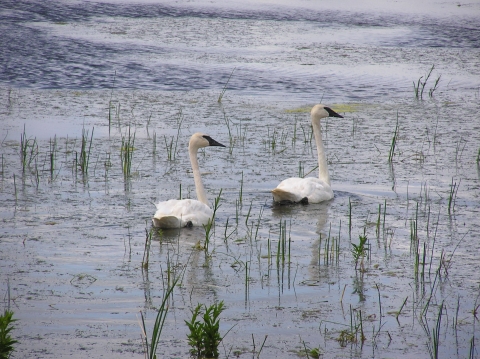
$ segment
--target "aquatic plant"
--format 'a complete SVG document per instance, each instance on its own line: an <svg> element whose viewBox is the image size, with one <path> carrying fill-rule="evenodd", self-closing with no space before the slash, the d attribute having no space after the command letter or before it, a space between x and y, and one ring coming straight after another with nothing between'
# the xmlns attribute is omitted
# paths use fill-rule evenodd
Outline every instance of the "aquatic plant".
<svg viewBox="0 0 480 359"><path fill-rule="evenodd" d="M442 314L444 306L444 302L442 301L440 305L435 326L432 330L431 340L428 344L427 346L429 351L430 357L433 359L438 359L439 357L440 334L441 324Z"/></svg>
<svg viewBox="0 0 480 359"><path fill-rule="evenodd" d="M234 137L232 134L230 124L231 120L227 117L225 112L223 112L225 122L227 127L229 138L229 152L230 156L233 152L233 149L235 141Z"/></svg>
<svg viewBox="0 0 480 359"><path fill-rule="evenodd" d="M268 335L265 335L264 339L261 346L260 345L260 349L256 353L256 349L255 340L252 332L253 349L253 354L257 353L257 357L257 359L259 358L264 346L266 341L268 337Z"/></svg>
<svg viewBox="0 0 480 359"><path fill-rule="evenodd" d="M360 259L360 269L363 270L363 260L367 253L368 248L367 237L368 236L363 235L359 235L359 245L352 243L351 242L352 248L351 252L355 261L355 268L356 270L358 266L358 262Z"/></svg>
<svg viewBox="0 0 480 359"><path fill-rule="evenodd" d="M304 352L307 359L311 358L316 359L320 358L320 357L322 354L319 348L307 348L305 341L302 340L302 343L304 347Z"/></svg>
<svg viewBox="0 0 480 359"><path fill-rule="evenodd" d="M128 134L122 135L121 142L121 149L120 154L122 167L122 171L125 179L130 177L133 158L134 147L135 141L135 131L132 136L130 126L128 126Z"/></svg>
<svg viewBox="0 0 480 359"><path fill-rule="evenodd" d="M432 65L432 66L427 74L425 75L425 80L423 82L422 79L424 76L422 76L417 80L417 84L416 85L414 81L413 83L415 96L418 99L423 99L423 95L426 84L432 73L436 65ZM441 74L436 80L433 88L430 88L429 92L429 96L433 98L433 94L436 90L439 82L441 78Z"/></svg>
<svg viewBox="0 0 480 359"><path fill-rule="evenodd" d="M395 314L395 316L398 323L398 318L402 311L407 301L408 297L408 295L403 302L400 308Z"/></svg>
<svg viewBox="0 0 480 359"><path fill-rule="evenodd" d="M21 135L20 146L20 152L22 168L22 172L25 173L25 169L30 166L30 165L38 155L38 146L36 138L32 139L28 139L26 133L25 124L24 129Z"/></svg>
<svg viewBox="0 0 480 359"><path fill-rule="evenodd" d="M81 146L80 155L80 159L78 164L81 170L82 174L86 175L88 174L88 170L91 150L93 138L94 128L92 128L92 132L90 137L90 141L88 141L88 137L89 131L86 131L83 127L82 129Z"/></svg>
<svg viewBox="0 0 480 359"><path fill-rule="evenodd" d="M177 149L178 145L178 141L180 136L181 128L184 118L182 109L180 109L177 118L177 132L176 137L172 136L169 143L167 142L167 138L164 134L165 147L166 146L167 157L169 161L174 161L176 158Z"/></svg>
<svg viewBox="0 0 480 359"><path fill-rule="evenodd" d="M393 158L396 144L398 136L398 110L397 113L397 118L396 125L390 148L388 159L388 163L392 163Z"/></svg>
<svg viewBox="0 0 480 359"><path fill-rule="evenodd" d="M232 76L234 71L235 71L236 67L232 70L232 71L225 84L219 96L218 100L219 104L221 102L224 95L226 91L227 86Z"/></svg>
<svg viewBox="0 0 480 359"><path fill-rule="evenodd" d="M19 342L11 337L10 332L14 329L13 324L18 319L14 319L13 316L14 312L9 310L5 310L3 315L0 316L0 359L9 359L10 355L14 350L14 344Z"/></svg>
<svg viewBox="0 0 480 359"><path fill-rule="evenodd" d="M450 187L448 202L448 212L450 215L453 210L454 212L455 202L458 190L460 184L459 182L458 186L456 182L454 182L454 178L452 176L452 181Z"/></svg>
<svg viewBox="0 0 480 359"><path fill-rule="evenodd" d="M113 80L111 89L109 102L108 107L108 119L109 135L110 137L112 117L111 113L112 107L112 102L113 92L115 84L116 76L116 71L115 69Z"/></svg>
<svg viewBox="0 0 480 359"><path fill-rule="evenodd" d="M146 237L144 249L144 253L142 261L142 269L144 269L148 270L149 262L150 249L153 232L153 227L149 230L145 227ZM158 229L158 232L161 236L161 229Z"/></svg>
<svg viewBox="0 0 480 359"><path fill-rule="evenodd" d="M55 134L53 141L50 137L49 143L50 149L49 157L50 169L50 180L53 181L54 179L55 163L56 163L57 143L56 136Z"/></svg>
<svg viewBox="0 0 480 359"><path fill-rule="evenodd" d="M173 291L175 287L183 275L186 267L184 267L180 274L173 279L171 284L169 279L167 282L167 287L163 290L162 301L158 310L157 309L157 313L152 331L150 343L147 334L147 330L144 316L142 311L140 312L141 318L141 326L144 342L146 353L146 357L149 359L156 359L157 357L156 353L158 345L163 329L165 321L169 308L168 304L169 298L173 295Z"/></svg>
<svg viewBox="0 0 480 359"><path fill-rule="evenodd" d="M220 302L207 307L205 304L198 304L192 311L192 317L190 321L185 320L185 321L191 333L187 334L188 343L191 347L190 351L191 355L200 358L218 358L219 354L218 347L223 339L219 331L220 321L219 317L224 309L224 302L220 300Z"/></svg>
<svg viewBox="0 0 480 359"><path fill-rule="evenodd" d="M152 137L152 154L154 158L156 154L156 148L157 142L156 133L154 130Z"/></svg>
<svg viewBox="0 0 480 359"><path fill-rule="evenodd" d="M218 209L220 206L220 202L222 191L224 189L220 189L220 191L216 198L215 197L213 208L213 212L211 217L208 221L207 224L202 225L204 229L205 233L205 242L204 249L206 254L208 253L209 245L211 239L213 234L212 229L214 229L216 213Z"/></svg>

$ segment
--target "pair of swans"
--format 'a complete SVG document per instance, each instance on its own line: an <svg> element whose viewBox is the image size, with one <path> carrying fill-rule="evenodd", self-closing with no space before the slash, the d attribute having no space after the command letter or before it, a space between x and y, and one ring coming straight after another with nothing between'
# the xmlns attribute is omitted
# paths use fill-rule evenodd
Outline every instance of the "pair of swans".
<svg viewBox="0 0 480 359"><path fill-rule="evenodd" d="M190 139L188 150L193 171L196 190L198 200L189 199L164 201L157 204L157 210L153 218L153 226L161 228L177 228L206 225L213 215L213 211L210 207L205 194L198 165L197 154L199 148L214 146L226 147L207 135L200 133L194 133ZM281 203L317 203L332 199L334 195L330 185L330 181L321 131L320 120L327 117L344 118L328 107L318 104L313 107L310 113L317 149L319 174L318 178L309 177L305 178L289 178L281 182L272 192L274 201Z"/></svg>

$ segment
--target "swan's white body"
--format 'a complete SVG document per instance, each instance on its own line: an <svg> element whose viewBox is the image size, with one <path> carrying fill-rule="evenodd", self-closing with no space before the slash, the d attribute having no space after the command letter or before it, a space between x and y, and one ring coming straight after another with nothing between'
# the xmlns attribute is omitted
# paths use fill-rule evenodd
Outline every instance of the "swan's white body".
<svg viewBox="0 0 480 359"><path fill-rule="evenodd" d="M324 146L323 145L320 122L320 118L331 117L343 117L324 105L319 104L314 106L311 111L311 119L317 148L319 177L317 178L310 177L304 178L290 178L283 181L272 191L273 197L275 202L287 202L318 203L332 199L334 195L330 184L330 180Z"/></svg>
<svg viewBox="0 0 480 359"><path fill-rule="evenodd" d="M193 172L197 196L198 200L189 199L177 200L173 199L156 204L157 210L152 220L155 227L167 229L170 228L180 228L188 226L199 226L207 224L213 215L213 211L209 206L201 178L197 157L197 153L199 148L210 146L217 146L226 147L208 136L200 133L195 133L190 140L188 149Z"/></svg>

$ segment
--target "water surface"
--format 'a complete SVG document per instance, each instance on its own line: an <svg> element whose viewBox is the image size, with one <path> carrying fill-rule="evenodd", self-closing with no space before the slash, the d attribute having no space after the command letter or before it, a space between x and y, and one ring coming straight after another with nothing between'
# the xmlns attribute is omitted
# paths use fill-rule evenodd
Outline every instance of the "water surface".
<svg viewBox="0 0 480 359"><path fill-rule="evenodd" d="M332 4L302 2L294 6L282 1L223 5L210 2L4 2L0 6L1 48L0 94L2 175L0 182L1 289L19 321L13 333L20 341L12 357L143 357L138 317L143 310L150 329L164 289L167 268L186 269L182 284L176 288L161 341L162 354L169 358L188 357L185 320L197 303L226 302L221 318L221 333L231 330L225 338L220 357L247 356L268 336L260 358L288 358L314 347L331 357L429 357L441 304L440 351L449 357L477 356L471 340L479 335L473 310L477 306L480 270L476 254L479 250L479 103L479 6L475 3L392 4L339 2ZM156 201L196 196L189 161L185 150L191 133L202 131L228 146L224 149L208 148L198 156L210 201L223 190L208 255L193 247L206 239L202 227L153 234L148 270L141 270L146 236ZM305 206L274 206L270 192L283 178L316 173L316 150L311 138L308 110L315 102L327 103L346 117L321 122L335 198L327 203ZM129 129L135 136L132 176L124 178L120 150ZM356 269L351 250L363 233L369 238L370 250L362 271ZM341 346L338 337L361 319L366 339ZM83 174L78 164L84 131L92 140L88 172ZM421 100L415 98L413 85L435 65ZM287 260L277 262L278 243L284 232L291 251ZM20 153L22 135L28 140L27 165L23 169ZM397 122L398 135L392 163L387 162ZM428 93L440 76L440 81L432 97ZM217 99L232 73L221 102Z"/></svg>

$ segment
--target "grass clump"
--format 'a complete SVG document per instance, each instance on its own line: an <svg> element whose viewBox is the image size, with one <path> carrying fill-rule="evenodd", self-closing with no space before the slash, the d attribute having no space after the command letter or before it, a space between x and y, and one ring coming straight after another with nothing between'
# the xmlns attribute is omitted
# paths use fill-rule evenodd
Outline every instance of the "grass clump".
<svg viewBox="0 0 480 359"><path fill-rule="evenodd" d="M435 65L432 65L432 66L427 74L426 73L425 78L422 82L422 80L424 76L422 76L418 79L416 85L413 81L414 91L416 99L423 99L423 95L425 88L426 85L435 67ZM433 95L436 90L441 78L441 74L436 80L433 87L429 89L429 97L433 97Z"/></svg>
<svg viewBox="0 0 480 359"><path fill-rule="evenodd" d="M157 313L152 331L150 342L148 341L147 331L144 314L140 311L141 317L141 326L144 344L146 351L146 358L151 359L156 359L157 357L156 353L158 345L163 329L166 317L168 313L169 307L168 303L170 298L173 294L173 291L183 274L183 273L174 278L173 282L167 286L163 293L162 301Z"/></svg>
<svg viewBox="0 0 480 359"><path fill-rule="evenodd" d="M360 269L362 270L364 269L363 260L364 258L367 254L367 249L368 245L367 240L367 236L364 236L360 235L359 238L359 245L352 243L352 247L353 247L351 251L355 261L355 269L357 269L358 265L359 260L360 262Z"/></svg>
<svg viewBox="0 0 480 359"><path fill-rule="evenodd" d="M204 248L206 255L208 252L209 244L213 234L215 222L216 213L218 209L220 206L220 201L222 192L222 188L216 198L215 197L213 208L213 212L212 216L208 221L206 225L202 225L205 231L205 244Z"/></svg>
<svg viewBox="0 0 480 359"><path fill-rule="evenodd" d="M130 127L129 125L128 131L128 135L122 136L122 142L120 156L121 157L122 169L125 178L130 177L131 172L131 168L133 161L133 155L135 140L135 131L132 136Z"/></svg>
<svg viewBox="0 0 480 359"><path fill-rule="evenodd" d="M185 322L190 330L190 334L187 333L188 343L191 347L190 352L193 357L200 358L218 358L219 356L218 346L223 339L219 331L220 321L219 317L224 309L224 302L222 301L208 307L204 304L198 304L192 312L192 318L190 322L185 320Z"/></svg>
<svg viewBox="0 0 480 359"><path fill-rule="evenodd" d="M9 358L11 353L14 349L14 344L18 343L18 341L12 338L10 334L11 330L14 329L12 323L16 321L16 319L13 319L13 311L5 310L4 314L0 318L0 359L5 359Z"/></svg>

